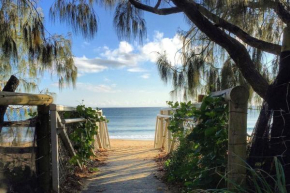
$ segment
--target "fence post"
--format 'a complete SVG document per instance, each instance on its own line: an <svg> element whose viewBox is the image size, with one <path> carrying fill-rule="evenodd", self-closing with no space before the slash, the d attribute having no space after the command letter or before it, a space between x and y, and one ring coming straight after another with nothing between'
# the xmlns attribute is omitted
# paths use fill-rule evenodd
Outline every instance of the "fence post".
<svg viewBox="0 0 290 193"><path fill-rule="evenodd" d="M242 86L238 86L236 87L211 93L211 96L216 97L224 97L225 101L229 103L229 114L228 137L228 177L227 175L228 183L227 185L229 190L233 190L237 184L243 186L245 185L246 179L246 157L247 135L247 107L249 95L248 89Z"/></svg>
<svg viewBox="0 0 290 193"><path fill-rule="evenodd" d="M36 142L37 146L36 155L36 165L37 181L39 189L39 192L47 193L50 192L51 187L50 166L50 141L49 134L50 136L49 117L49 106L41 105L42 106L37 106L38 115L36 124L35 131L37 138Z"/></svg>
<svg viewBox="0 0 290 193"><path fill-rule="evenodd" d="M58 150L59 144L58 146L59 139L58 141L57 123L57 110L51 110L51 116L50 114L51 120L51 146L52 150L51 152L52 156L51 161L52 159L52 185L53 191L58 193L59 191L59 176L60 178L59 171L59 154ZM51 107L51 109L53 109L53 107L56 104L52 104Z"/></svg>
<svg viewBox="0 0 290 193"><path fill-rule="evenodd" d="M247 136L247 105L248 95L241 86L240 89L232 90L232 94L239 95L239 100L235 100L231 99L229 102L229 117L228 140L228 180L229 178L228 185L228 189L230 190L234 189L235 184L239 185L244 186L246 182L246 152L247 140L246 142Z"/></svg>
<svg viewBox="0 0 290 193"><path fill-rule="evenodd" d="M162 140L164 128L164 119L165 118L161 117L159 119L159 128L158 141L157 148L161 148L162 146Z"/></svg>
<svg viewBox="0 0 290 193"><path fill-rule="evenodd" d="M159 129L158 131L159 125L159 119L157 115L156 119L155 132L154 147L155 149L157 146L158 139L158 135Z"/></svg>
<svg viewBox="0 0 290 193"><path fill-rule="evenodd" d="M164 118L165 123L165 127L162 134L162 138L161 142L162 140L161 145L161 149L165 150L163 149L165 149L165 145L166 139L168 133L167 129L168 131L168 127L169 123L167 122L170 121Z"/></svg>

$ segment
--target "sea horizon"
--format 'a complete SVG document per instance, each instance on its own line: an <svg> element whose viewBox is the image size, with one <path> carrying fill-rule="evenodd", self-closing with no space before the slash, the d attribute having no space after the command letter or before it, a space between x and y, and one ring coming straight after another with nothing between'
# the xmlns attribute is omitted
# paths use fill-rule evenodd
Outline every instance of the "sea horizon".
<svg viewBox="0 0 290 193"><path fill-rule="evenodd" d="M109 135L111 139L118 139L141 140L154 140L155 132L156 116L160 113L160 109L164 108L166 107L107 107L103 108L99 108L103 110L103 114L109 121L108 125L108 129ZM10 128L3 128L2 133L6 133L7 135L5 140L12 141L10 140L24 141L26 142L33 139L33 134L34 128L29 128L29 130L23 129L23 135L19 135L25 138L22 139L14 134L9 134L9 130ZM259 110L253 110L249 109L248 112L247 128L248 134L251 134L254 127L259 114ZM29 135L25 134L25 131L29 131ZM19 128L15 128L16 131ZM11 132L14 133L20 133L16 132Z"/></svg>

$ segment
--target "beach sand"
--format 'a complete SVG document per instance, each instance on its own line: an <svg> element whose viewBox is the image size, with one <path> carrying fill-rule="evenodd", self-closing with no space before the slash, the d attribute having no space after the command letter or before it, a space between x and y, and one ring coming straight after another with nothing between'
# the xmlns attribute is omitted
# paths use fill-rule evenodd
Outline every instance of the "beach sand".
<svg viewBox="0 0 290 193"><path fill-rule="evenodd" d="M160 152L153 147L154 143L153 141L129 140L117 140L113 139L115 140L111 140L111 150L108 151L108 157L104 165L100 166L99 169L100 170L96 175L91 177L87 180L88 184L83 192L86 193L100 192L111 193L133 193L137 192L156 193L168 193L173 192L163 183L156 177L158 172L157 169L157 164L154 159L157 157Z"/></svg>

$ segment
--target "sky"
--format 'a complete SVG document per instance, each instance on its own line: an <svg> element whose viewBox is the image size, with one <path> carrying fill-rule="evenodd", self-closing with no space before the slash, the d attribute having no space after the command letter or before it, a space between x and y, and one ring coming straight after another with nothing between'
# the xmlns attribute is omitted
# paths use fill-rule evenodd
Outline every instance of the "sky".
<svg viewBox="0 0 290 193"><path fill-rule="evenodd" d="M180 29L187 30L188 26L185 21L184 16L180 14L176 14L168 16L159 16L149 13L144 14L147 26L147 36L141 45L138 41L131 41L119 40L113 26L113 22L114 10L110 10L99 7L94 7L98 16L98 31L96 36L92 39L86 39L80 35L72 33L72 47L75 64L78 68L78 77L75 89L71 87L60 90L58 87L57 77L51 75L46 73L39 86L40 91L47 88L52 92L56 92L55 103L70 106L75 106L83 103L88 106L97 107L162 107L166 106L166 101L172 100L169 93L172 88L170 84L166 85L160 78L157 68L156 61L158 54L166 52L169 59L173 64L178 63L179 54L176 52L182 47L182 42L176 32ZM42 8L45 18L45 28L52 34L66 34L71 32L71 28L65 24L53 23L49 20L49 9L54 1L41 1L39 6Z"/></svg>

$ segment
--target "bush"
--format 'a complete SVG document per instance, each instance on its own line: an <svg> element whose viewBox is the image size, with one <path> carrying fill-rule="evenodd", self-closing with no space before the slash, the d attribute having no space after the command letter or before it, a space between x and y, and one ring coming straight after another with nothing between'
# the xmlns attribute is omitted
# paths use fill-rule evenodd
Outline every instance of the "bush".
<svg viewBox="0 0 290 193"><path fill-rule="evenodd" d="M74 156L71 160L72 163L75 164L79 161L81 165L85 165L85 163L89 160L91 156L94 156L93 148L94 142L94 137L97 133L98 129L98 127L95 122L106 121L102 116L98 116L95 109L94 109L90 107L85 107L85 105L78 105L76 108L76 112L67 112L64 115L65 118L71 118L75 117L79 118L83 118L87 121L74 124L74 127L71 134L70 133L70 138L73 143L74 148L76 151L76 156Z"/></svg>
<svg viewBox="0 0 290 193"><path fill-rule="evenodd" d="M222 176L226 172L227 158L227 148L228 142L227 133L228 111L227 105L222 98L213 98L208 96L204 98L200 108L201 109L195 108L191 102L185 103L167 103L173 108L177 108L171 119L169 130L172 131L173 135L179 139L180 144L177 150L173 152L170 158L166 162L167 177L168 181L182 183L188 191L195 189L210 189L225 186L225 181ZM185 119L193 116L196 120L194 127L187 129L185 128L183 123Z"/></svg>

